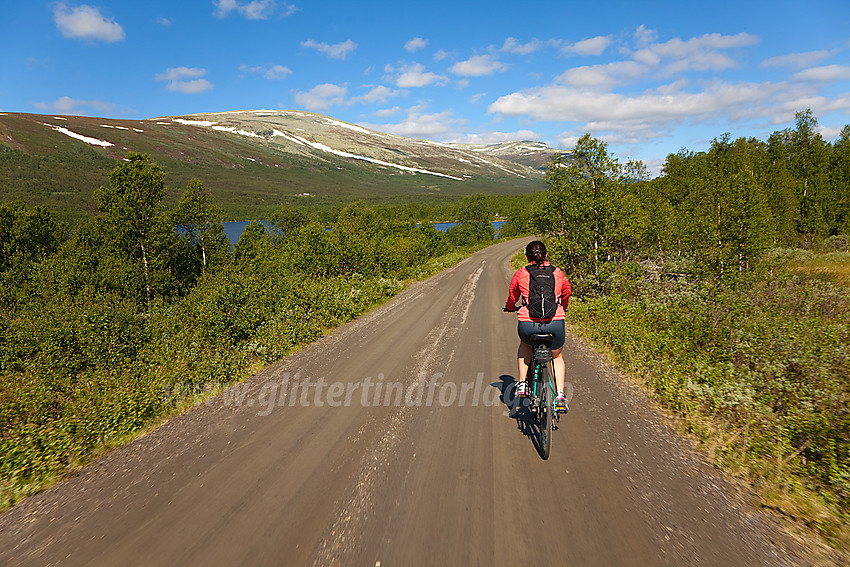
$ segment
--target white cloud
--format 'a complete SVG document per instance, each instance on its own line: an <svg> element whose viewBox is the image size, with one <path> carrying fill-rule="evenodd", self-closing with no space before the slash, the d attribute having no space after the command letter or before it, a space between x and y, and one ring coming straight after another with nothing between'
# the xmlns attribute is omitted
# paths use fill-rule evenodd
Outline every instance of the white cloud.
<svg viewBox="0 0 850 567"><path fill-rule="evenodd" d="M714 33L684 40L675 38L663 43L656 43L648 44L634 53L633 58L637 61L650 66L658 66L667 61L661 71L667 76L691 70L705 71L710 70L718 72L738 66L735 60L720 51L745 47L757 44L761 40L756 36L742 32L733 36Z"/></svg>
<svg viewBox="0 0 850 567"><path fill-rule="evenodd" d="M344 105L346 101L347 87L327 83L316 86L308 92L295 92L294 101L308 110L315 111L325 110L330 108L335 105Z"/></svg>
<svg viewBox="0 0 850 567"><path fill-rule="evenodd" d="M292 70L284 66L280 65L273 65L265 71L264 76L266 79L273 80L278 80L283 79L292 74Z"/></svg>
<svg viewBox="0 0 850 567"><path fill-rule="evenodd" d="M514 132L485 132L477 134L466 134L449 141L456 143L475 144L480 144L487 145L513 141L538 140L541 138L541 134L528 130L521 130Z"/></svg>
<svg viewBox="0 0 850 567"><path fill-rule="evenodd" d="M804 81L828 82L850 80L850 67L839 65L828 65L806 69L795 74L791 80Z"/></svg>
<svg viewBox="0 0 850 567"><path fill-rule="evenodd" d="M743 83L739 84L718 84L702 92L691 93L673 89L661 89L630 96L616 93L589 92L585 90L559 86L550 86L511 94L500 98L489 107L489 112L505 116L526 116L535 120L577 122L599 131L617 132L623 139L636 140L656 137L676 124L722 118L740 120L769 115L771 105L787 90L787 85L764 83Z"/></svg>
<svg viewBox="0 0 850 567"><path fill-rule="evenodd" d="M161 73L154 78L158 81L167 81L171 82L176 81L182 81L188 79L196 79L207 74L207 70L196 67L171 67L163 73Z"/></svg>
<svg viewBox="0 0 850 567"><path fill-rule="evenodd" d="M534 39L525 44L521 44L516 38L508 37L499 51L515 54L523 55L527 55L540 49L544 45L540 40Z"/></svg>
<svg viewBox="0 0 850 567"><path fill-rule="evenodd" d="M412 53L423 48L428 44L428 40L419 37L415 37L404 44L404 49Z"/></svg>
<svg viewBox="0 0 850 567"><path fill-rule="evenodd" d="M599 121L585 123L582 128L576 129L571 133L567 131L558 137L560 144L567 144L566 140L570 138L576 139L588 131L596 137L604 138L606 143L620 145L635 145L662 138L669 137L667 126L649 122L617 122ZM565 145L561 147L571 147L574 143L569 146Z"/></svg>
<svg viewBox="0 0 850 567"><path fill-rule="evenodd" d="M164 27L170 27L172 24L172 20L168 18L162 17L161 17L156 20L157 24L158 24Z"/></svg>
<svg viewBox="0 0 850 567"><path fill-rule="evenodd" d="M684 41L678 38L672 39L664 43L653 44L647 48L667 57L680 59L686 57L695 56L710 50L728 49L751 46L757 43L761 40L756 36L742 32L733 36L712 33L689 39Z"/></svg>
<svg viewBox="0 0 850 567"><path fill-rule="evenodd" d="M818 131L826 141L833 141L837 140L841 136L844 126L833 126L831 127L819 126Z"/></svg>
<svg viewBox="0 0 850 567"><path fill-rule="evenodd" d="M742 67L741 52L752 55L751 47L760 41L759 37L747 33L729 34L710 33L690 38L677 38L659 42L655 32L641 25L620 49L620 57L606 64L573 67L562 71L551 84L513 92L497 98L487 107L495 123L512 118L520 120L524 128L535 122L567 122L569 128L557 137L561 147L572 147L580 136L587 131L611 144L632 147L634 151L646 152L648 141L670 139L684 127L701 125L700 132L709 127L718 129L746 123L765 130L770 123L788 124L800 109L811 108L815 116L850 114L850 93L826 95L825 88L832 85L844 86L850 79L850 65L824 65L823 61L835 55L838 51L814 51L771 58L761 62L761 67L789 68L798 71L786 73L784 80L757 82L730 82L727 71ZM590 54L612 51L613 37L602 37L571 44L561 43L562 51ZM496 139L498 133L478 135L485 139ZM506 41L507 51L520 44ZM837 128L823 129L834 138ZM649 165L654 172L660 167L658 162Z"/></svg>
<svg viewBox="0 0 850 567"><path fill-rule="evenodd" d="M212 89L213 85L206 79L195 79L197 80L184 81L180 81L169 83L166 88L172 91L184 94L199 94Z"/></svg>
<svg viewBox="0 0 850 567"><path fill-rule="evenodd" d="M561 148L574 148L583 133L582 134L574 133L566 132L568 133L563 133L557 137L558 141L558 146Z"/></svg>
<svg viewBox="0 0 850 567"><path fill-rule="evenodd" d="M282 13L284 17L290 16L300 11L301 9L294 5L284 3L282 7Z"/></svg>
<svg viewBox="0 0 850 567"><path fill-rule="evenodd" d="M742 122L756 119L781 124L789 123L800 109L811 108L817 116L830 112L850 112L850 96L828 98L818 95L816 85L780 83L751 83L729 84L718 82L708 86L702 92L685 92L686 80L677 83L634 95L596 92L561 86L551 86L514 93L500 98L489 107L489 111L499 116L526 117L536 120L570 122L578 124L576 129L559 137L562 147L571 147L571 141L587 131L611 144L638 144L670 136L673 130L681 124L707 122L717 123Z"/></svg>
<svg viewBox="0 0 850 567"><path fill-rule="evenodd" d="M567 54L574 54L588 56L596 56L600 55L607 49L611 42L611 38L607 36L598 36L596 37L587 39L571 44L569 44L561 48L561 52Z"/></svg>
<svg viewBox="0 0 850 567"><path fill-rule="evenodd" d="M442 49L439 49L434 55L434 61L441 61L449 57L449 53Z"/></svg>
<svg viewBox="0 0 850 567"><path fill-rule="evenodd" d="M259 66L249 67L245 65L240 65L239 69L244 72L255 73L261 73L266 80L280 80L284 79L293 73L291 69L281 65Z"/></svg>
<svg viewBox="0 0 850 567"><path fill-rule="evenodd" d="M345 60L349 53L357 48L357 44L351 40L347 40L343 42L332 45L325 43L321 43L310 39L301 43L301 47L313 48L329 57L333 59Z"/></svg>
<svg viewBox="0 0 850 567"><path fill-rule="evenodd" d="M662 59L659 54L648 48L640 49L632 55L634 61L650 67L655 67L660 65Z"/></svg>
<svg viewBox="0 0 850 567"><path fill-rule="evenodd" d="M763 68L768 68L775 67L782 68L801 69L814 66L822 61L835 55L837 51L829 51L822 50L800 53L793 53L769 58L763 61L759 66Z"/></svg>
<svg viewBox="0 0 850 567"><path fill-rule="evenodd" d="M108 114L114 114L116 110L115 105L98 100L87 100L73 99L67 96L64 96L51 103L33 103L34 107L43 111L47 111L58 114L71 115L84 115L97 114L101 115Z"/></svg>
<svg viewBox="0 0 850 567"><path fill-rule="evenodd" d="M645 25L641 24L634 33L635 42L636 42L638 46L645 46L655 42L657 38L657 33L653 30L647 29Z"/></svg>
<svg viewBox="0 0 850 567"><path fill-rule="evenodd" d="M467 61L458 62L449 69L453 74L470 77L476 77L489 75L506 70L508 67L489 54L470 57Z"/></svg>
<svg viewBox="0 0 850 567"><path fill-rule="evenodd" d="M216 9L214 15L219 18L227 17L231 12L235 12L250 20L254 20L267 19L275 10L277 6L275 0L254 0L247 4L241 4L236 0L212 0Z"/></svg>
<svg viewBox="0 0 850 567"><path fill-rule="evenodd" d="M453 113L449 110L438 113L426 114L422 106L417 106L407 110L407 117L397 124L371 124L357 123L361 126L377 131L418 139L438 140L453 136L453 132L460 129L464 121L454 117Z"/></svg>
<svg viewBox="0 0 850 567"><path fill-rule="evenodd" d="M794 115L802 109L812 109L815 116L823 116L832 112L839 112L850 113L850 95L824 97L818 91L824 85L816 82L796 82L785 85L785 89L777 95L773 108L768 116L772 124L786 124L794 121Z"/></svg>
<svg viewBox="0 0 850 567"><path fill-rule="evenodd" d="M178 67L174 68L169 68L166 72L156 75L154 80L167 82L166 88L171 91L178 92L184 94L198 94L212 89L214 87L208 80L201 78L207 74L205 69L197 68Z"/></svg>
<svg viewBox="0 0 850 567"><path fill-rule="evenodd" d="M601 65L576 67L566 71L557 78L558 82L575 87L598 88L610 88L625 83L629 83L644 77L648 70L647 66L633 61L622 61Z"/></svg>
<svg viewBox="0 0 850 567"><path fill-rule="evenodd" d="M409 65L403 65L400 69L396 69L391 66L386 66L384 71L388 74L386 79L395 82L396 86L403 88L416 88L431 85L441 86L448 82L448 78L426 70L423 64L414 63Z"/></svg>
<svg viewBox="0 0 850 567"><path fill-rule="evenodd" d="M393 106L395 107L385 109L381 109L373 113L374 116L379 117L388 117L397 114L400 109L398 106Z"/></svg>
<svg viewBox="0 0 850 567"><path fill-rule="evenodd" d="M400 95L403 91L393 90L383 85L379 85L372 88L368 93L352 98L349 102L349 104L373 104L378 103L383 104L387 103L389 99Z"/></svg>
<svg viewBox="0 0 850 567"><path fill-rule="evenodd" d="M102 40L108 43L125 40L125 33L121 25L111 19L105 18L98 9L87 5L80 5L71 9L63 3L57 3L54 9L54 19L57 27L64 37L78 39Z"/></svg>
<svg viewBox="0 0 850 567"><path fill-rule="evenodd" d="M164 73L156 75L155 79L159 81L175 81L203 77L206 73L206 69L197 68L177 67L175 68L170 68Z"/></svg>
<svg viewBox="0 0 850 567"><path fill-rule="evenodd" d="M643 47L626 55L632 55L630 59L599 65L575 67L567 70L557 78L557 82L577 88L591 88L598 91L611 90L618 87L660 77L671 77L691 71L711 71L718 72L738 67L737 62L719 50L751 45L758 41L757 37L742 33L734 36L725 36L718 34L708 34L684 41L678 38L662 43L645 43L647 39L653 37L651 33L639 27L639 40ZM589 51L591 44L587 45Z"/></svg>

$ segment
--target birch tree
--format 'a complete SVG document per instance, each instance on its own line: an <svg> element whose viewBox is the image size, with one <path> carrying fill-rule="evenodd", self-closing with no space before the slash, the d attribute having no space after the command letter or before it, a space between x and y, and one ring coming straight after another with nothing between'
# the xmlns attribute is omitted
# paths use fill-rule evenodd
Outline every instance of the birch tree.
<svg viewBox="0 0 850 567"><path fill-rule="evenodd" d="M149 308L153 296L154 275L165 276L170 258L170 252L176 241L176 236L168 215L164 212L163 201L165 195L164 176L162 169L145 154L131 152L109 173L109 185L94 192L100 215L112 241L111 246L122 252L132 261L138 261L142 274L145 301Z"/></svg>
<svg viewBox="0 0 850 567"><path fill-rule="evenodd" d="M227 245L221 220L221 209L216 203L211 193L199 179L191 179L181 197L174 215L175 223L181 227L189 237L193 246L197 247L201 256L202 273L206 271L210 249L217 250Z"/></svg>

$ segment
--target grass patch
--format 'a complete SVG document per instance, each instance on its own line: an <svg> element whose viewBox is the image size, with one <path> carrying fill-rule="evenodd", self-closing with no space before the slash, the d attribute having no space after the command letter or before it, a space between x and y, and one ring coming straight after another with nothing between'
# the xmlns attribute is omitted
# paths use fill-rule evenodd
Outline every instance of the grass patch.
<svg viewBox="0 0 850 567"><path fill-rule="evenodd" d="M850 252L842 251L814 255L813 257L794 262L791 266L798 274L808 277L823 280L839 286L850 287Z"/></svg>

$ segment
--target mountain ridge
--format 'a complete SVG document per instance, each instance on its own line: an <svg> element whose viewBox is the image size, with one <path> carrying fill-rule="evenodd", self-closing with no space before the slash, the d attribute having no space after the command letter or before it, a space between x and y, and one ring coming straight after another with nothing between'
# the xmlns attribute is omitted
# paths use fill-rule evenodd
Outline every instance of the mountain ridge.
<svg viewBox="0 0 850 567"><path fill-rule="evenodd" d="M318 124L324 128L324 133L314 129L311 133L316 136L328 137L336 127L338 135L350 132L368 136L378 141L393 141L402 146L414 145L423 148L434 146L444 149L453 149L472 156L483 154L513 164L517 164L528 167L527 163L512 158L516 156L523 156L543 154L550 157L559 152L540 142L532 141L503 142L490 145L437 142L425 139L410 138L372 130L313 112L284 110L242 110L216 113L200 113L162 118L154 120L168 119L192 125L207 126L223 131L251 136L253 132L243 129L239 130L222 124L233 121L235 115L243 119L234 121L241 124L269 123L282 126L286 121L279 120L286 117L301 126L309 123ZM304 145L304 140L295 140L274 129L262 131L254 130L253 133L266 137L283 136L296 143ZM517 175L528 173L523 167L508 171ZM193 124L191 118L205 118ZM278 120L260 120L266 118L275 118ZM391 150L398 156L399 150ZM438 172L426 172L433 174Z"/></svg>
<svg viewBox="0 0 850 567"><path fill-rule="evenodd" d="M374 131L320 114L288 110L243 110L158 117L141 120L0 112L0 182L5 200L21 200L28 204L69 210L77 216L94 212L93 191L108 182L108 172L130 151L146 153L166 171L167 200L175 201L190 178L198 178L206 184L231 216L253 217L284 204L365 202L443 201L481 192L491 194L524 194L544 189L543 172L546 163L561 152L535 141L505 142L491 146L447 143L410 138Z"/></svg>

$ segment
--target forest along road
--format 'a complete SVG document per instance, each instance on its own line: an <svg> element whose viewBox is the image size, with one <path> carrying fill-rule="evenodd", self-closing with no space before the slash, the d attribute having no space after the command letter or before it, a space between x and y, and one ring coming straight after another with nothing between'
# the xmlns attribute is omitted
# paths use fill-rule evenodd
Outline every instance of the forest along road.
<svg viewBox="0 0 850 567"><path fill-rule="evenodd" d="M776 526L747 503L745 494L726 481L659 417L639 390L626 384L594 354L570 339L565 347L568 378L573 387L571 409L554 435L550 460L543 461L511 410L517 341L515 315L501 312L512 270L507 262L527 239L497 244L426 281L411 286L388 303L132 443L114 451L63 482L0 515L0 564L5 565L504 565L801 565L807 560Z"/></svg>

